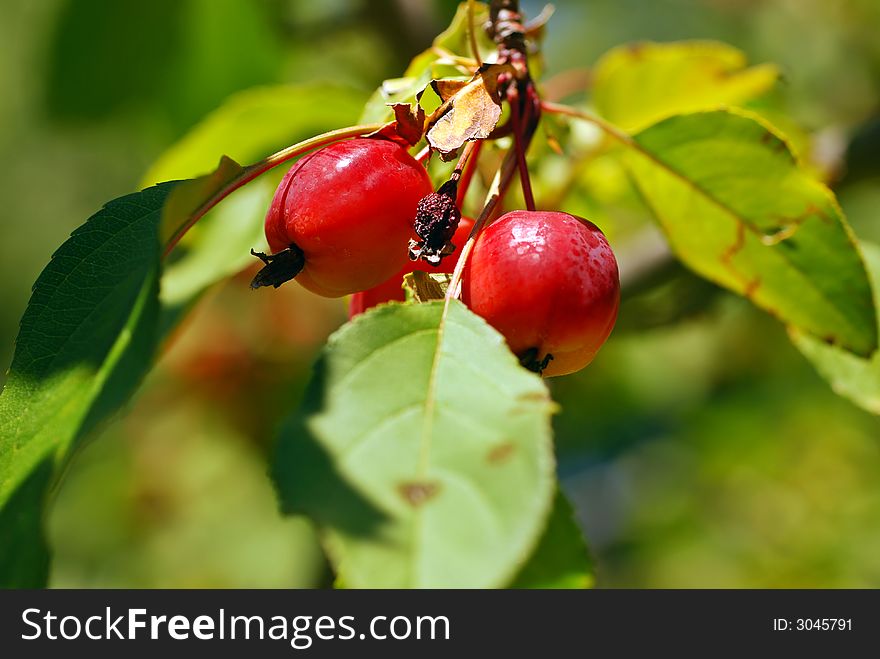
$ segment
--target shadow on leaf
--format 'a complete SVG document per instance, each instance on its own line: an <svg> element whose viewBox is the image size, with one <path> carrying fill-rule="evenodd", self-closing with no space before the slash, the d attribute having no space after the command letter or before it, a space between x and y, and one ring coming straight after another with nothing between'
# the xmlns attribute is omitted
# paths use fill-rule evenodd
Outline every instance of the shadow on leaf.
<svg viewBox="0 0 880 659"><path fill-rule="evenodd" d="M327 362L323 357L315 365L313 375L300 409L285 421L280 430L272 463L272 475L279 495L282 511L286 514L306 514L322 526L329 526L350 536L372 536L387 517L350 485L334 466L330 456L314 437L308 427L309 416L323 409Z"/></svg>

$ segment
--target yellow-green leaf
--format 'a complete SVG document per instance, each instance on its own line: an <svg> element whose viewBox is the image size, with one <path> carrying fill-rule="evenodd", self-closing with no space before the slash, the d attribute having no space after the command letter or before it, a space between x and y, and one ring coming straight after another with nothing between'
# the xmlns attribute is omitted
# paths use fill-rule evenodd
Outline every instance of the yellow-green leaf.
<svg viewBox="0 0 880 659"><path fill-rule="evenodd" d="M835 392L874 414L880 414L880 352L875 352L869 358L861 357L846 350L826 343L796 330L791 330L792 341L804 355L813 363L817 370L831 385ZM873 283L875 294L875 303L880 305L880 246L862 241L861 246Z"/></svg>
<svg viewBox="0 0 880 659"><path fill-rule="evenodd" d="M704 277L742 295L791 326L860 355L870 355L877 348L877 321L868 275L849 228L831 191L801 170L784 141L769 125L742 111L713 111L670 117L634 136L624 157L637 187L667 236L673 250L685 264Z"/></svg>
<svg viewBox="0 0 880 659"><path fill-rule="evenodd" d="M405 72L403 77L385 80L368 101L360 118L360 123L386 122L392 118L390 106L395 103L412 103L432 80L469 74L470 71L461 67L455 57L472 57L468 32L469 19L468 2L461 2L458 7L456 13L449 26L433 40L432 46L414 57ZM483 28L489 16L488 4L475 2L473 6L473 22L477 47L483 62L495 51L496 47ZM429 115L437 106L432 97L427 97L419 103Z"/></svg>
<svg viewBox="0 0 880 659"><path fill-rule="evenodd" d="M668 43L643 42L618 47L608 52L596 65L593 89L593 103L603 116L628 131L636 131L669 115L725 106L737 106L764 93L772 87L780 75L775 66L767 64L746 68L746 57L740 50L722 43L710 41L687 41Z"/></svg>
<svg viewBox="0 0 880 659"><path fill-rule="evenodd" d="M323 132L352 124L365 97L363 92L344 87L316 83L312 84L260 87L234 94L204 119L185 136L160 156L141 182L146 186L162 181L200 176L212 172L223 155L240 163L251 163L304 139Z"/></svg>

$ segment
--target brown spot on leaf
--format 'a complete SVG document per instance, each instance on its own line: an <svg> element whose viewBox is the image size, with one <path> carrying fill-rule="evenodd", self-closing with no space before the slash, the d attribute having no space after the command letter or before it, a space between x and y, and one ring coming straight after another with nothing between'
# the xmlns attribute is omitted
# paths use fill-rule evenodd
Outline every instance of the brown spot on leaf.
<svg viewBox="0 0 880 659"><path fill-rule="evenodd" d="M529 391L531 392L524 393L516 397L516 400L520 402L537 402L541 403L548 402L548 397L546 393L539 391Z"/></svg>
<svg viewBox="0 0 880 659"><path fill-rule="evenodd" d="M772 131L766 130L761 137L761 144L768 146L775 151L788 151L788 146L784 140L780 139L779 135L775 135Z"/></svg>
<svg viewBox="0 0 880 659"><path fill-rule="evenodd" d="M538 406L550 407L551 411L555 411L556 406L546 393L537 391L532 391L518 396L514 399L516 404L510 409L510 414L514 415L519 414L534 413Z"/></svg>
<svg viewBox="0 0 880 659"><path fill-rule="evenodd" d="M748 299L752 299L755 293L761 285L761 279L757 278L751 279L737 269L733 262L733 257L745 247L746 227L744 223L737 223L737 232L735 241L721 254L720 261L735 278L739 281L743 288L742 294Z"/></svg>
<svg viewBox="0 0 880 659"><path fill-rule="evenodd" d="M732 258L744 247L745 241L745 225L742 223L738 223L735 241L728 247L724 251L721 256L721 261L729 268L733 271Z"/></svg>
<svg viewBox="0 0 880 659"><path fill-rule="evenodd" d="M625 46L629 54L634 58L638 59L642 57L646 48L646 44L643 42L633 42L635 43L630 43Z"/></svg>
<svg viewBox="0 0 880 659"><path fill-rule="evenodd" d="M558 139L552 134L546 131L545 133L547 144L552 151L558 155L563 156L565 155L563 148Z"/></svg>
<svg viewBox="0 0 880 659"><path fill-rule="evenodd" d="M498 465L508 460L516 450L516 446L513 442L505 440L492 448L487 454L486 459L489 464Z"/></svg>
<svg viewBox="0 0 880 659"><path fill-rule="evenodd" d="M435 496L439 493L440 485L435 482L405 482L398 485L398 491L407 503L415 507L419 507Z"/></svg>
<svg viewBox="0 0 880 659"><path fill-rule="evenodd" d="M761 143L766 146L770 146L775 151L788 151L788 147L784 140L782 140L779 136L768 130L763 133L760 139Z"/></svg>
<svg viewBox="0 0 880 659"><path fill-rule="evenodd" d="M746 283L743 294L747 299L751 300L754 296L757 291L760 287L762 282L760 278L756 278Z"/></svg>

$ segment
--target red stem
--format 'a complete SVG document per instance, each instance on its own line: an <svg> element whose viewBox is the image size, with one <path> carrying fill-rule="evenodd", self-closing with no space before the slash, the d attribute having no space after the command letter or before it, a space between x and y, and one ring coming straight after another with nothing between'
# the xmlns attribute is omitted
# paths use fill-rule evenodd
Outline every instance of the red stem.
<svg viewBox="0 0 880 659"><path fill-rule="evenodd" d="M510 86L507 96L511 109L511 121L513 129L514 145L523 195L527 210L534 211L535 205L525 153L525 146L523 142L524 124L524 118L520 106L520 95L515 84Z"/></svg>
<svg viewBox="0 0 880 659"><path fill-rule="evenodd" d="M456 205L461 209L467 192L474 174L483 142L480 140L473 143L472 149L466 161L461 168L461 177L458 186L456 201Z"/></svg>
<svg viewBox="0 0 880 659"><path fill-rule="evenodd" d="M426 167L431 154L431 147L427 144L423 149L416 154L415 159L418 163Z"/></svg>

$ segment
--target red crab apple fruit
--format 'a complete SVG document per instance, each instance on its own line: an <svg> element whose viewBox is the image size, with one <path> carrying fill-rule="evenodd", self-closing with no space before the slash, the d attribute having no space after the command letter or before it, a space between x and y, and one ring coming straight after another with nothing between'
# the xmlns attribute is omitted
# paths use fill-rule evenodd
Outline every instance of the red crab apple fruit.
<svg viewBox="0 0 880 659"><path fill-rule="evenodd" d="M563 375L579 370L589 363L610 334L616 319L619 303L619 279L616 259L604 235L595 225L584 219L563 212L543 211L513 211L502 216L480 234L463 274L462 300L470 309L484 318L505 337L510 348L526 366L547 376Z"/></svg>
<svg viewBox="0 0 880 659"><path fill-rule="evenodd" d="M276 287L295 276L300 284L319 295L337 297L372 287L386 280L407 263L407 243L413 233L412 224L419 200L434 191L426 170L401 145L386 139L357 138L334 143L302 158L291 167L278 187L265 220L265 234L273 255L258 255L266 264L251 284L254 288L271 285Z"/></svg>

